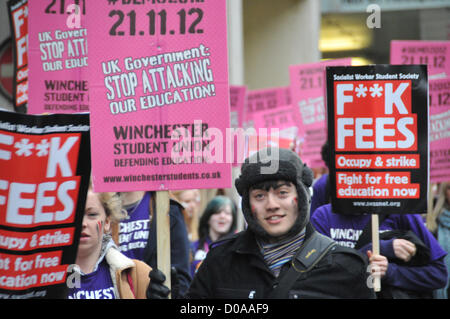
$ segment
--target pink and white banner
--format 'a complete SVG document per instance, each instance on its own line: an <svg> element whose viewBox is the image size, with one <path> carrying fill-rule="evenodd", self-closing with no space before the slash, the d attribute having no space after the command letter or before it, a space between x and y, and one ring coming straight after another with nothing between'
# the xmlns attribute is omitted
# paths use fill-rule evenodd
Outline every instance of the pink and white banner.
<svg viewBox="0 0 450 319"><path fill-rule="evenodd" d="M60 1L42 0L42 1L29 1L29 92L28 113L32 114L53 113L73 113L89 111L89 86L87 78L88 55L86 19L87 0L72 0Z"/></svg>
<svg viewBox="0 0 450 319"><path fill-rule="evenodd" d="M298 122L300 119L300 115L297 109L290 105L286 105L284 106L279 106L273 109L269 109L264 111L256 112L253 118L254 124L254 128L257 130L265 128L269 129L278 128L280 137L289 139L293 142L296 137L298 133Z"/></svg>
<svg viewBox="0 0 450 319"><path fill-rule="evenodd" d="M450 76L450 41L419 41L396 40L391 41L390 56L390 64L426 64L428 68L428 75L433 76L438 75L442 77Z"/></svg>
<svg viewBox="0 0 450 319"><path fill-rule="evenodd" d="M429 131L430 137L430 182L435 183L450 181L450 78L430 80L429 85L430 98L429 102L430 108L430 127Z"/></svg>
<svg viewBox="0 0 450 319"><path fill-rule="evenodd" d="M280 147L281 148L294 149L295 144L298 133L298 123L300 120L300 115L297 108L296 108L291 105L287 105L283 106L279 106L275 108L257 112L253 115L254 127L258 134L259 144L264 144L262 140L266 135L268 140L268 145ZM251 155L253 151L257 151L260 147L253 149L251 141L249 142L249 154Z"/></svg>
<svg viewBox="0 0 450 319"><path fill-rule="evenodd" d="M289 87L276 87L272 88L253 90L247 92L247 102L244 111L244 120L243 127L254 127L253 116L258 112L266 110L275 108L278 106L282 106L291 104L290 90Z"/></svg>
<svg viewBox="0 0 450 319"><path fill-rule="evenodd" d="M317 168L326 167L322 160L320 151L327 138L326 111L324 104L326 91L325 90L325 68L328 66L351 66L351 58L331 60L317 63L295 65L289 66L291 96L293 105L298 108L301 118L298 124L299 131L298 133L300 141L299 150L302 160L310 167Z"/></svg>
<svg viewBox="0 0 450 319"><path fill-rule="evenodd" d="M126 1L91 1L88 8L87 19L89 50L89 73L91 112L92 165L94 189L100 192L109 191L160 190L196 188L226 188L231 186L231 161L226 161L225 147L226 141L226 130L230 125L226 15L226 0L196 2Z"/></svg>

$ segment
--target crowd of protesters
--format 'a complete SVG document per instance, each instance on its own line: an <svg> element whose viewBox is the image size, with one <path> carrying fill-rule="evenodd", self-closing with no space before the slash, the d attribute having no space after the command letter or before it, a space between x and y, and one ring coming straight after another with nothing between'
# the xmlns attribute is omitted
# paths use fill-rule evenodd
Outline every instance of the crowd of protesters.
<svg viewBox="0 0 450 319"><path fill-rule="evenodd" d="M223 195L213 196L201 207L201 190L172 191L170 200L171 288L165 285L165 275L157 268L156 235L155 192L95 193L89 188L76 264L81 277L81 287L70 289L68 298L168 298L208 298L394 298L448 298L450 233L450 183L438 184L432 211L425 215L395 214L380 217L380 254L373 253L370 238L366 235L371 215L345 215L335 213L330 202L330 183L327 173L318 176L306 166L294 151L277 148L279 170L271 174L259 174L268 152L257 152L251 159L247 158L235 183L241 203ZM381 279L381 291L376 293L368 283L375 276ZM241 212L246 220L243 229L237 229L237 217ZM322 150L322 158L327 163L327 144ZM353 236L343 236L344 232Z"/></svg>

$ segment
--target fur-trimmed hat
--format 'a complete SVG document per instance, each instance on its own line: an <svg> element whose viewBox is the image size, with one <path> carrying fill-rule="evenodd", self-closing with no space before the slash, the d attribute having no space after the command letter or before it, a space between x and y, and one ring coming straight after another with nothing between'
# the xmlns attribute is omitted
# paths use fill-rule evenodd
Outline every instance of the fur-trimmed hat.
<svg viewBox="0 0 450 319"><path fill-rule="evenodd" d="M267 240L270 236L259 224L251 212L249 196L249 190L252 186L262 182L282 180L291 182L296 186L298 197L298 207L299 213L296 221L292 228L284 236L288 237L298 234L306 225L309 221L311 196L309 188L312 184L313 180L313 172L304 164L296 153L290 150L286 149L270 147L259 151L245 160L241 168L241 173L235 182L236 189L242 198L242 210L245 218L248 224L248 228L259 237Z"/></svg>

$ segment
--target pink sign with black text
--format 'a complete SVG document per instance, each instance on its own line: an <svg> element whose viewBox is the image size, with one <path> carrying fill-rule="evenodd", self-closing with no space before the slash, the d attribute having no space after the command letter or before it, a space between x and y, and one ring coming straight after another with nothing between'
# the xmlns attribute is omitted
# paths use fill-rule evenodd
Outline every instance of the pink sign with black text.
<svg viewBox="0 0 450 319"><path fill-rule="evenodd" d="M89 112L89 86L87 78L88 54L87 42L86 11L87 0L80 0L53 1L48 0L44 1L29 1L29 91L28 114L55 113L66 113Z"/></svg>
<svg viewBox="0 0 450 319"><path fill-rule="evenodd" d="M289 66L291 95L293 107L298 107L301 117L299 124L300 149L299 152L303 161L309 166L315 168L326 167L322 160L320 151L327 138L326 110L325 105L325 68L328 66L351 66L352 61L350 57L344 59L330 60L322 62L309 64L293 65Z"/></svg>
<svg viewBox="0 0 450 319"><path fill-rule="evenodd" d="M423 41L396 40L391 41L390 56L390 64L401 64L405 65L414 64L426 64L428 68L428 75L433 76L438 75L442 77L450 76L450 41Z"/></svg>
<svg viewBox="0 0 450 319"><path fill-rule="evenodd" d="M253 116L258 112L263 111L274 108L278 106L282 106L287 105L291 103L290 91L289 87L275 87L271 88L267 88L263 89L251 90L247 92L247 99L244 111L244 120L243 127L254 127Z"/></svg>
<svg viewBox="0 0 450 319"><path fill-rule="evenodd" d="M267 135L268 145L275 146L282 148L293 149L295 145L298 134L298 124L300 120L300 115L297 109L290 105L285 105L283 106L278 106L275 108L262 111L255 113L253 119L254 123L254 127L259 134L258 137L258 143L263 143L260 139ZM251 155L253 150L255 153L258 149L250 149L249 153ZM249 146L251 148L252 144L250 141ZM267 134L265 134L265 129L267 130Z"/></svg>
<svg viewBox="0 0 450 319"><path fill-rule="evenodd" d="M429 113L430 117L429 139L430 143L430 182L435 183L450 181L450 77L442 79L429 80L429 91L430 97L429 101L430 109Z"/></svg>
<svg viewBox="0 0 450 319"><path fill-rule="evenodd" d="M89 73L91 112L92 168L94 189L99 192L109 191L162 190L201 188L226 188L231 186L231 163L226 156L226 128L230 128L230 101L229 96L226 15L226 0L168 3L160 4L155 1L136 2L102 1L89 2L87 18L89 49Z"/></svg>

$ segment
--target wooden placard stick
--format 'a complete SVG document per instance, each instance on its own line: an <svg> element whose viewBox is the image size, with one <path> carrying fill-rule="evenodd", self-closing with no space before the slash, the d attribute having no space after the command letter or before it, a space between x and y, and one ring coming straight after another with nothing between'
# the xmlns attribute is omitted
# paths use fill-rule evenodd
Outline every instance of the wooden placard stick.
<svg viewBox="0 0 450 319"><path fill-rule="evenodd" d="M435 219L435 217L433 213L434 207L434 203L433 198L434 200L433 188L433 184L431 183L429 183L428 194L427 210L426 217L426 224L428 229L432 230L436 224Z"/></svg>
<svg viewBox="0 0 450 319"><path fill-rule="evenodd" d="M165 285L171 290L171 261L170 254L171 256L170 243L170 218L169 214L170 204L169 191L157 191L156 194L157 237L157 268L165 274L166 278ZM168 298L171 298L170 294Z"/></svg>
<svg viewBox="0 0 450 319"><path fill-rule="evenodd" d="M427 215L432 213L434 207L433 206L434 203L433 202L434 197L433 190L433 184L431 183L429 183L428 194L428 200L427 205L428 203Z"/></svg>
<svg viewBox="0 0 450 319"><path fill-rule="evenodd" d="M372 236L372 246L373 254L380 254L379 237L379 218L378 214L373 214L371 215L372 221L372 230L371 228ZM374 282L373 280L374 290L375 292L379 292L381 289L381 285L380 276L374 276Z"/></svg>

